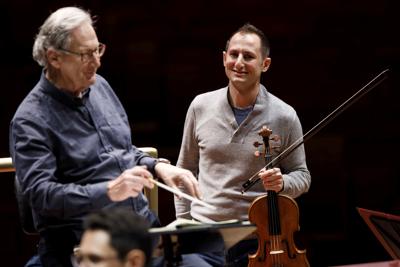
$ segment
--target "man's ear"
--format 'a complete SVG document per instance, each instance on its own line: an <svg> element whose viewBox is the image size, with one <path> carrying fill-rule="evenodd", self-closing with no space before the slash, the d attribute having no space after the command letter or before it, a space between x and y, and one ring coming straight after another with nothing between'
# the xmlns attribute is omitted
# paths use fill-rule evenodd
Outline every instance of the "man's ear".
<svg viewBox="0 0 400 267"><path fill-rule="evenodd" d="M130 250L126 257L126 266L133 267L144 267L146 263L146 258L145 254L142 250L136 249Z"/></svg>
<svg viewBox="0 0 400 267"><path fill-rule="evenodd" d="M271 58L267 57L263 60L263 67L262 72L266 72L268 70L271 63Z"/></svg>
<svg viewBox="0 0 400 267"><path fill-rule="evenodd" d="M226 51L223 51L223 65L225 68L226 56Z"/></svg>
<svg viewBox="0 0 400 267"><path fill-rule="evenodd" d="M54 49L53 48L49 48L48 50L47 48L46 55L49 66L50 64L53 68L58 69L60 68L60 53Z"/></svg>

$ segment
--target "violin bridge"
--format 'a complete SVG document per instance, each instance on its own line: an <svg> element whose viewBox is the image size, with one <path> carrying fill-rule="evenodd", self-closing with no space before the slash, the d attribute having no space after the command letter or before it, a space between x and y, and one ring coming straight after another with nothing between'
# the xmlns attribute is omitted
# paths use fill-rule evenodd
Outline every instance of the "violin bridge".
<svg viewBox="0 0 400 267"><path fill-rule="evenodd" d="M285 252L282 250L273 250L268 253L271 255L283 254Z"/></svg>

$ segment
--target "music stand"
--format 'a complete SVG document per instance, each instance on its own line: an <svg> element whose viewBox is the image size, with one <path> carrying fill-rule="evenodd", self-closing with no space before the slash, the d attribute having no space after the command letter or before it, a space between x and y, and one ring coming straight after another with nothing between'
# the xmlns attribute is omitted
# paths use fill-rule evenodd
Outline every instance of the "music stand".
<svg viewBox="0 0 400 267"><path fill-rule="evenodd" d="M400 259L400 216L398 216L381 212L369 210L361 208L356 208L373 233L393 259Z"/></svg>
<svg viewBox="0 0 400 267"><path fill-rule="evenodd" d="M153 228L149 229L150 234L156 236L162 236L163 240L164 256L168 266L179 266L179 262L181 261L181 255L192 253L209 252L222 251L230 248L238 242L251 234L256 230L256 226L247 221L243 222L237 221L233 223L200 224L191 225L187 224L183 226L165 227Z"/></svg>

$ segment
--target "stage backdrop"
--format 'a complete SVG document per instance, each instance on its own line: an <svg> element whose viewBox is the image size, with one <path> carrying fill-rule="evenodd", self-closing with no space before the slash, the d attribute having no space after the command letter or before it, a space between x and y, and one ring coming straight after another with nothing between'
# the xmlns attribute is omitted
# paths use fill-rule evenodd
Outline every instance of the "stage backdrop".
<svg viewBox="0 0 400 267"><path fill-rule="evenodd" d="M306 143L307 161L313 178L310 192L299 198L301 231L298 240L307 250L311 266L324 266L390 260L389 256L380 245L357 213L356 206L399 214L399 160L400 136L398 100L400 45L398 29L398 0L296 1L235 1L162 1L158 0L138 1L64 1L0 1L2 35L0 39L2 96L0 100L0 157L8 157L8 125L18 105L38 80L42 71L31 57L33 39L38 29L50 12L67 5L78 5L90 10L97 18L98 38L108 46L99 73L107 79L123 103L132 125L133 143L139 146L153 146L158 148L160 156L176 161L178 155L186 109L197 94L220 88L227 85L222 63L222 53L226 40L233 31L246 22L251 22L263 30L270 39L272 66L262 79L268 90L294 107L307 131L383 69L390 68L392 73L389 80L365 96ZM3 245L0 254L3 266L21 266L34 252L37 238L24 235L20 229L13 189L13 174L1 174L0 213ZM160 190L161 220L165 225L174 219L173 196Z"/></svg>

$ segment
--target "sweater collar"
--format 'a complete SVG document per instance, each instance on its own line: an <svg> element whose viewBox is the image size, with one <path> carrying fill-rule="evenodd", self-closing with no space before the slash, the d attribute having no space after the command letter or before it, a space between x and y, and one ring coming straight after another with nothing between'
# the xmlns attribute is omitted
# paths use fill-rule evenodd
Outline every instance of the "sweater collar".
<svg viewBox="0 0 400 267"><path fill-rule="evenodd" d="M229 99L229 91L228 86L227 86L223 88L222 93L223 100L222 101L223 105L221 107L222 111L221 109L222 114L225 114L230 124L235 127L238 127ZM256 114L261 113L266 107L266 103L268 100L268 92L266 88L266 87L261 84L260 85L259 92L256 99L253 109L254 110L250 113Z"/></svg>

